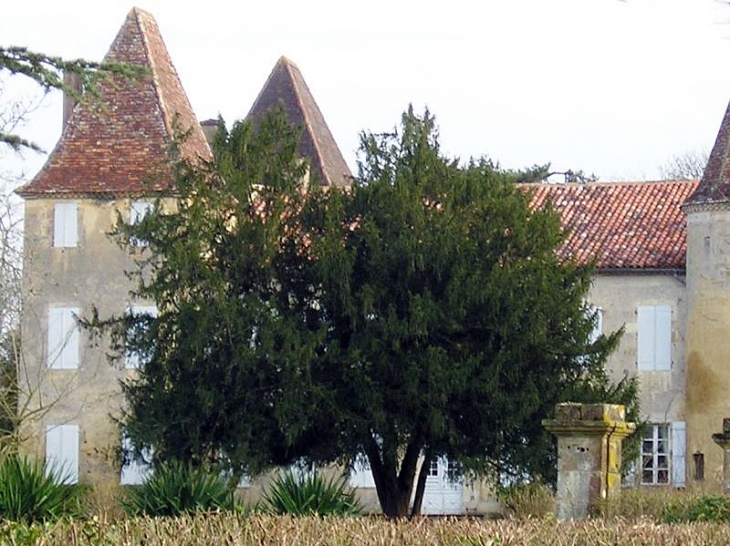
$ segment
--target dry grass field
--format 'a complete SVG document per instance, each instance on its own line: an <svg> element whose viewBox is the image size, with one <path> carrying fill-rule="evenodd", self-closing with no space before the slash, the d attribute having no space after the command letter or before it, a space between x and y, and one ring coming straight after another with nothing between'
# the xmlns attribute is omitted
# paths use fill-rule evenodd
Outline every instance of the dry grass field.
<svg viewBox="0 0 730 546"><path fill-rule="evenodd" d="M64 521L31 527L7 523L0 525L0 540L3 544L76 545L173 545L178 546L208 544L235 545L369 545L377 546L424 545L462 545L466 546L524 544L573 545L587 544L604 545L624 544L647 545L660 544L667 545L730 544L730 525L701 523L675 525L659 524L649 519L598 518L581 522L557 523L552 518L487 520L464 518L421 519L414 521L388 521L377 517L325 518L307 517L299 518L233 514L200 514L192 517L170 518L133 518L110 521L97 517L87 520Z"/></svg>

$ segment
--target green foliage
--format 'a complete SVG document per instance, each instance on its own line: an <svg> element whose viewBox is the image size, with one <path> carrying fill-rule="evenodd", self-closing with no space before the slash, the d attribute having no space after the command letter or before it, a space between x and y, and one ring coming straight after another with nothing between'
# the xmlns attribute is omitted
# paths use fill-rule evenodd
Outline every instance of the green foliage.
<svg viewBox="0 0 730 546"><path fill-rule="evenodd" d="M222 511L234 509L234 500L232 491L219 475L208 472L202 468L193 468L178 461L156 465L153 475L142 485L129 487L125 498L121 500L124 510L130 515L167 516L175 516L198 511Z"/></svg>
<svg viewBox="0 0 730 546"><path fill-rule="evenodd" d="M298 458L296 444L310 444L327 432L317 419L310 424L308 412L318 406L308 397L306 372L318 346L316 336L301 327L304 311L296 296L282 289L276 278L296 280L304 255L285 261L280 254L280 243L302 248L292 213L304 199L300 191L306 168L296 154L300 132L288 124L282 110L262 120L256 131L250 123L237 123L230 132L219 131L215 164L201 166L178 164L176 181L177 209L171 210L158 202L155 212L134 226L120 224L118 238L124 246L132 237L149 242L142 252L132 249L139 262L137 297L156 302L160 314L151 322L149 317L119 317L111 322L117 349L137 352L145 363L138 376L125 382L123 388L130 410L124 418L124 429L140 450L153 445L156 459L176 459L196 465L215 465L233 475L253 475L274 464L286 465Z"/></svg>
<svg viewBox="0 0 730 546"><path fill-rule="evenodd" d="M21 455L8 455L0 464L0 517L9 520L29 523L29 522L53 520L66 515L78 515L82 514L83 489L76 485L64 485L65 477L60 470L55 469L47 475L43 463L31 461Z"/></svg>
<svg viewBox="0 0 730 546"><path fill-rule="evenodd" d="M703 496L693 499L689 502L676 502L669 505L666 510L663 518L666 523L712 522L718 523L723 522L725 523L730 522L730 498L722 496Z"/></svg>
<svg viewBox="0 0 730 546"><path fill-rule="evenodd" d="M634 400L630 384L613 385L604 374L604 359L616 345L621 332L591 340L594 317L585 303L593 269L559 257L555 251L564 240L558 215L550 208L531 210L531 195L488 161L475 161L464 167L441 153L434 117L406 112L399 131L385 135L363 134L359 177L347 191L337 189L302 191L306 165L297 156L298 135L280 111L262 120L257 128L245 123L218 133L214 164L202 166L179 163L176 167L176 209L162 203L138 225L119 224L118 237L124 246L132 237L150 243L141 250L136 247L138 298L158 303L159 316L140 330L135 316L115 321L116 347L141 353L146 361L139 374L122 385L130 412L124 416L124 429L140 449L152 445L159 460L175 459L252 475L274 464L285 465L302 457L321 464L368 459L384 514L403 517L408 510L420 457L447 457L461 473L490 477L499 472L551 480L546 464L555 442L540 424L557 402L601 397L601 401Z"/></svg>
<svg viewBox="0 0 730 546"><path fill-rule="evenodd" d="M99 82L110 81L115 75L127 78L139 78L146 74L145 68L124 63L112 62L99 63L80 59L70 60L31 51L24 47L0 47L0 74L6 72L12 75L21 75L32 79L46 92L55 89L61 90L78 101L87 101L99 99ZM5 132L0 129L0 144L4 144L16 151L26 148L42 152L38 145L15 134ZM78 83L78 88L68 84L64 79L64 74L72 74Z"/></svg>
<svg viewBox="0 0 730 546"><path fill-rule="evenodd" d="M295 476L290 470L276 476L270 486L264 493L262 499L263 510L271 514L301 516L313 515L326 516L345 516L361 514L363 509L358 500L354 491L348 485L346 476L334 477L326 479L316 472Z"/></svg>

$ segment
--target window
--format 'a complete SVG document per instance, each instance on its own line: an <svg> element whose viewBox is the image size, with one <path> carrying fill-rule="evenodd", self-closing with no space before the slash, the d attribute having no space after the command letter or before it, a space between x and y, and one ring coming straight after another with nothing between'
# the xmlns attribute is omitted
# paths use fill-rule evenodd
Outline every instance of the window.
<svg viewBox="0 0 730 546"><path fill-rule="evenodd" d="M598 339L603 333L603 309L599 307L589 306L588 310L589 312L589 316L594 316L594 320L593 329L588 339L589 343L595 343Z"/></svg>
<svg viewBox="0 0 730 546"><path fill-rule="evenodd" d="M430 467L428 472L428 476L437 476L439 475L438 470L439 470L438 459L431 460Z"/></svg>
<svg viewBox="0 0 730 546"><path fill-rule="evenodd" d="M134 445L130 438L124 436L122 439L122 448L123 464L120 476L120 485L141 485L148 479L152 469L151 465L152 453L149 449L142 450L141 459L134 458Z"/></svg>
<svg viewBox="0 0 730 546"><path fill-rule="evenodd" d="M641 483L648 485L665 485L670 484L682 488L685 484L686 460L685 454L686 446L686 426L684 422L674 422L649 425L642 442L641 465Z"/></svg>
<svg viewBox="0 0 730 546"><path fill-rule="evenodd" d="M138 317L148 317L150 320L143 323L139 323L128 333L135 341L145 334L152 320L157 317L158 312L156 306L130 306L127 311L131 316ZM137 369L144 363L143 358L139 351L128 348L125 354L125 368L130 369Z"/></svg>
<svg viewBox="0 0 730 546"><path fill-rule="evenodd" d="M671 369L671 306L639 306L637 310L638 319L637 340L637 363L639 371L665 371Z"/></svg>
<svg viewBox="0 0 730 546"><path fill-rule="evenodd" d="M153 209L153 203L148 201L132 201L130 208L130 223L133 225L142 221L146 215L150 213ZM135 246L147 246L147 242L133 237L130 241L130 245Z"/></svg>
<svg viewBox="0 0 730 546"><path fill-rule="evenodd" d="M79 329L76 317L80 314L80 309L73 307L50 307L48 313L48 367L52 369L76 369L79 365Z"/></svg>
<svg viewBox="0 0 730 546"><path fill-rule="evenodd" d="M669 450L670 446L669 441L669 424L657 424L655 425L649 425L642 442L642 484L656 485L669 483L669 471L670 455Z"/></svg>
<svg viewBox="0 0 730 546"><path fill-rule="evenodd" d="M76 484L78 480L79 425L68 424L66 425L51 425L47 427L45 439L46 445L46 473L55 475L62 484Z"/></svg>
<svg viewBox="0 0 730 546"><path fill-rule="evenodd" d="M55 203L54 208L54 221L53 246L58 248L69 247L77 247L78 239L77 203L65 203Z"/></svg>

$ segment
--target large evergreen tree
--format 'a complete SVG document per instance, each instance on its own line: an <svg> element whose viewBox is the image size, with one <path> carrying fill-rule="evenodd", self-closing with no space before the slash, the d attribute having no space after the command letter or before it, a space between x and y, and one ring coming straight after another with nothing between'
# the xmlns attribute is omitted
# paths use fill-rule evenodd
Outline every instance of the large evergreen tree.
<svg viewBox="0 0 730 546"><path fill-rule="evenodd" d="M486 161L461 166L441 153L433 118L427 113L421 118L408 111L397 134L363 136L360 175L349 190L303 191L304 164L296 157L296 136L279 113L264 120L257 131L245 123L219 135L217 159L207 170L180 164L177 180L177 208L152 214L137 226L120 226L121 236L149 242L142 253L139 296L157 301L160 316L145 328L132 327L142 319L128 318L120 331L125 344L145 353L147 362L137 378L124 386L130 408L124 425L139 445L155 445L157 455L228 466L235 475L303 458L313 461L351 464L364 457L372 470L382 510L389 517L406 516L415 487L414 514L419 512L430 461L446 456L463 475L496 477L503 473L549 479L552 441L539 423L559 400L605 398L634 402L633 385L611 385L602 366L619 335L591 339L594 318L586 304L592 269L557 257L556 250L563 241L558 215L553 210L531 210L529 194Z"/></svg>

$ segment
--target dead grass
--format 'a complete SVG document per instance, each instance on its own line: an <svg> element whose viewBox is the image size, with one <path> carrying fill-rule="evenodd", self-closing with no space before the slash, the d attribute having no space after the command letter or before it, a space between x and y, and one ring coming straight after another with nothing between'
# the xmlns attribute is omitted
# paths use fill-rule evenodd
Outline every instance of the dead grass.
<svg viewBox="0 0 730 546"><path fill-rule="evenodd" d="M97 517L86 521L68 521L36 528L38 532L6 523L0 526L0 541L4 543L49 545L53 544L78 545L104 544L164 546L180 546L204 544L241 545L280 545L284 544L341 546L356 545L392 546L399 545L454 545L475 546L521 544L573 545L578 544L604 545L623 544L717 544L730 543L730 526L717 524L660 525L646 518L630 521L621 518L592 519L581 522L557 523L552 518L490 521L466 518L421 519L414 521L388 521L382 518L303 518L209 514L178 518L135 518L112 521Z"/></svg>
<svg viewBox="0 0 730 546"><path fill-rule="evenodd" d="M719 494L717 488L713 488L699 484L683 489L641 487L624 489L618 497L606 501L597 507L597 515L608 518L619 517L631 520L643 518L649 518L660 523L669 508L685 507L697 501L700 497Z"/></svg>

